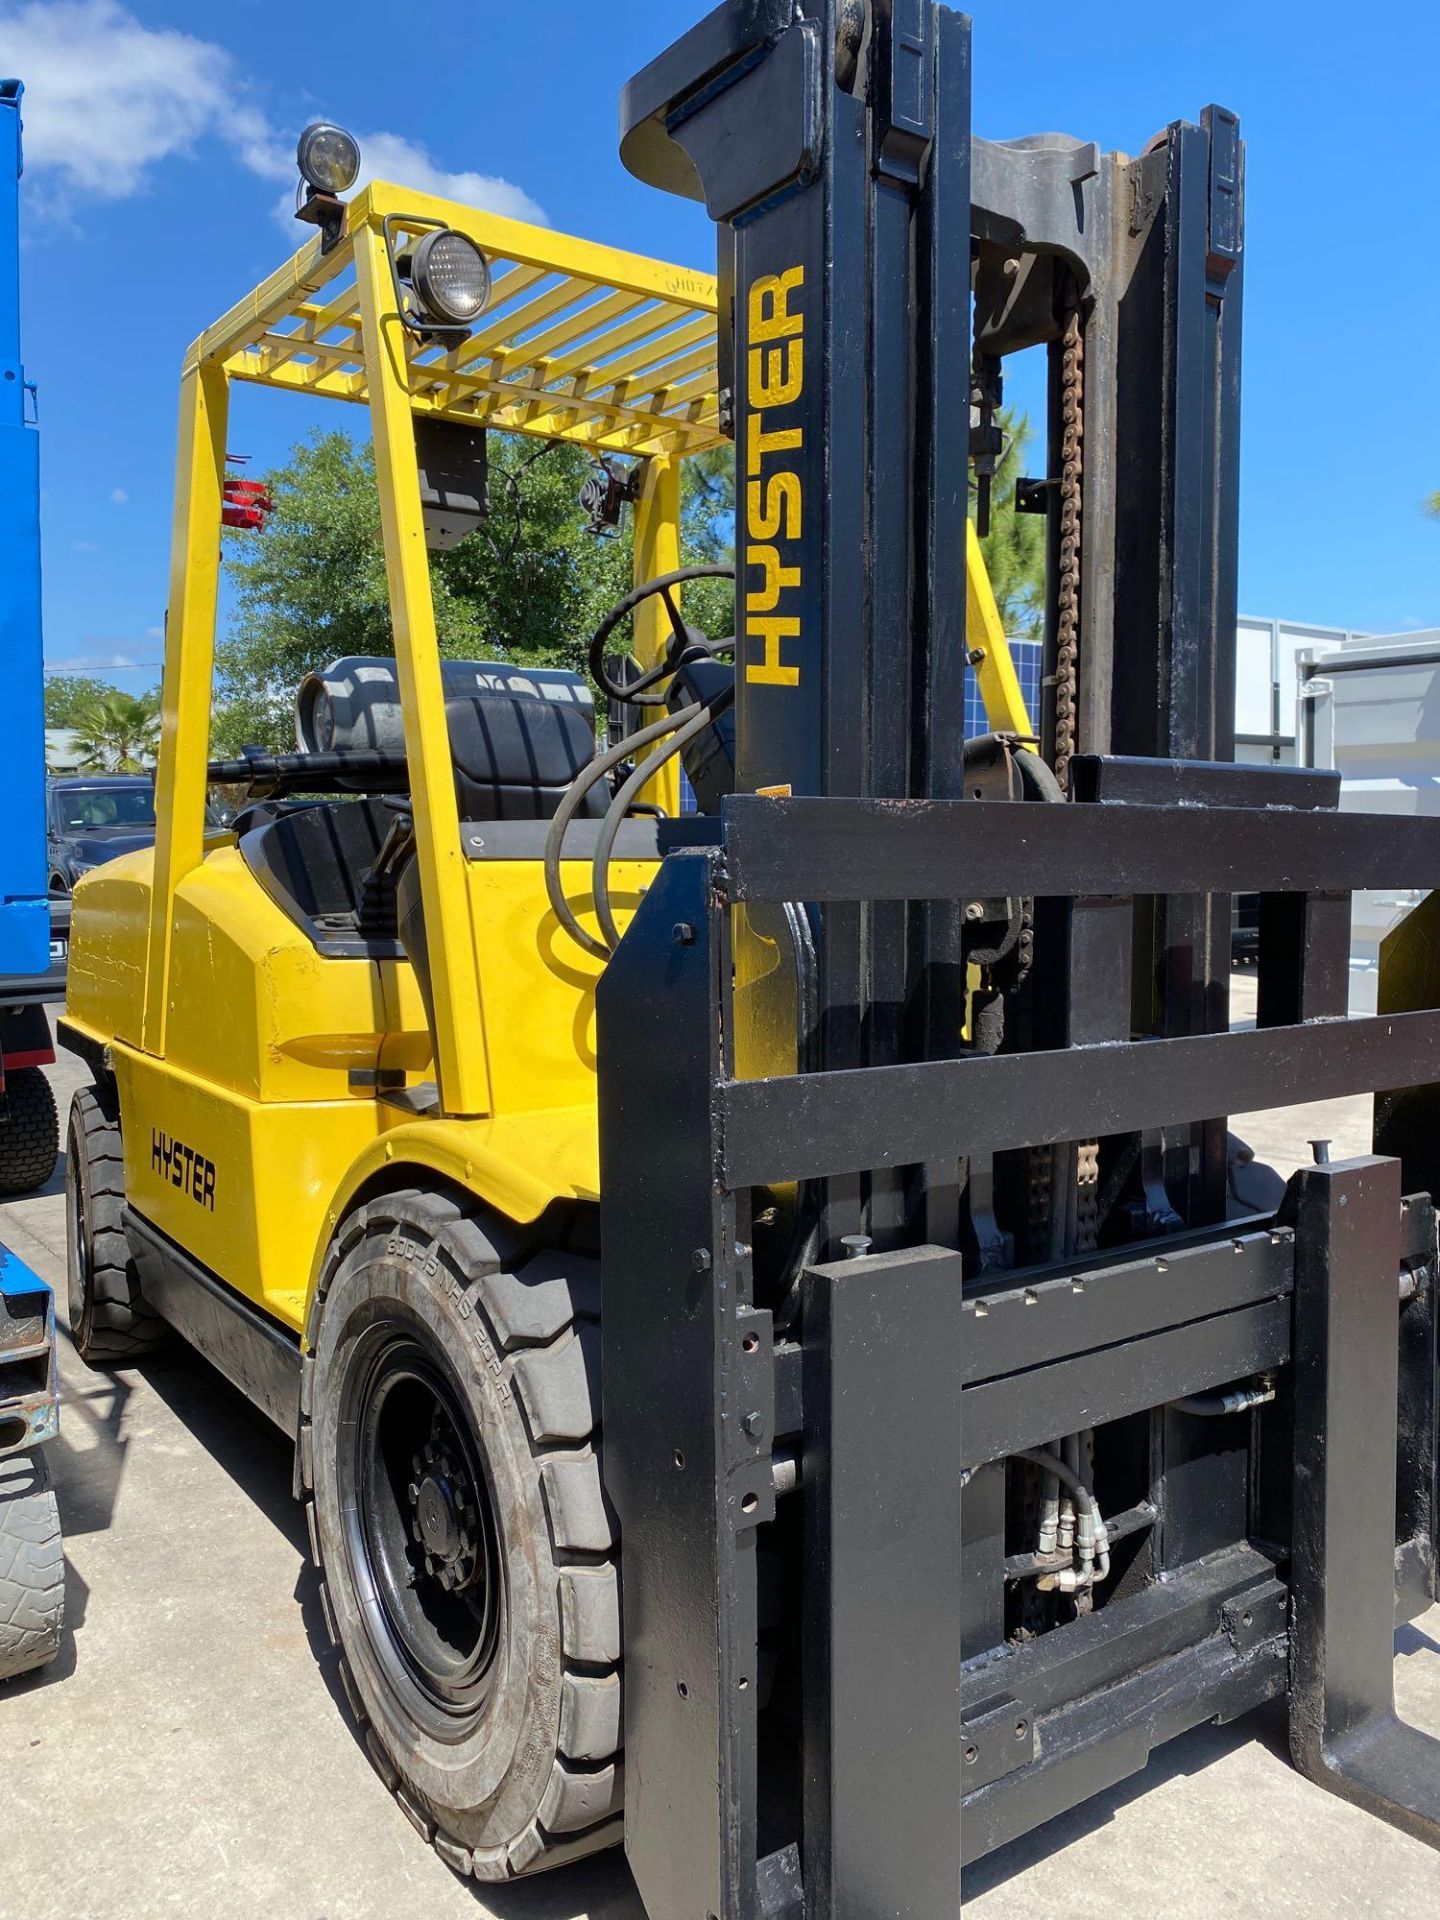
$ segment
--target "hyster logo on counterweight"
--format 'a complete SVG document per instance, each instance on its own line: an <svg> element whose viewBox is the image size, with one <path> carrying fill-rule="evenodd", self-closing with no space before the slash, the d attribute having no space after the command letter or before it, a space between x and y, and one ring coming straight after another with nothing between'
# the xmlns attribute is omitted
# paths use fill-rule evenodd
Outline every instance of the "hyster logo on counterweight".
<svg viewBox="0 0 1440 1920"><path fill-rule="evenodd" d="M216 1169L213 1162L192 1147L157 1129L152 1129L152 1171L186 1193L199 1205L215 1210Z"/></svg>
<svg viewBox="0 0 1440 1920"><path fill-rule="evenodd" d="M789 306L804 285L803 265L758 279L751 285L748 302L747 420L745 454L745 550L746 574L744 676L748 684L794 687L800 683L800 667L786 656L786 642L797 640L801 632L802 567L799 548L803 515L802 482L793 462L782 457L802 450L804 435L797 409L804 385L804 315ZM760 582L752 585L755 568L760 570Z"/></svg>

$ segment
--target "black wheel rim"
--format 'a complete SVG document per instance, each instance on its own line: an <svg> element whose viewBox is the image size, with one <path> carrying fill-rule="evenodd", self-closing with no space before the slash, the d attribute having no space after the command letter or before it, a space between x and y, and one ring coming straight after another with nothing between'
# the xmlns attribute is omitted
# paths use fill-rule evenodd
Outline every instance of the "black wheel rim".
<svg viewBox="0 0 1440 1920"><path fill-rule="evenodd" d="M375 1329L360 1345L350 1368L340 1429L339 1479L345 1544L365 1631L382 1674L416 1722L440 1739L461 1739L483 1713L493 1685L502 1642L504 1589L494 1503L488 1472L455 1380L426 1337L392 1325Z"/></svg>

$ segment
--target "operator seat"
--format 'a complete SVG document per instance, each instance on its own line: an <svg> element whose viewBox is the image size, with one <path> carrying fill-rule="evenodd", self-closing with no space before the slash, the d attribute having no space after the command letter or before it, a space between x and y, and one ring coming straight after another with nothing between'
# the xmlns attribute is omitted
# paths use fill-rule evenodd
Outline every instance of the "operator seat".
<svg viewBox="0 0 1440 1920"><path fill-rule="evenodd" d="M309 935L321 952L334 957L382 957L403 950L413 962L428 1006L429 972L413 847L393 868L400 939L378 937L375 914L367 908L368 885L395 820L394 806L374 797L325 800L254 811L263 817L238 840L242 858L273 900ZM448 699L445 708L461 822L546 821L553 817L572 779L594 755L595 741L587 707L543 698L489 690ZM588 794L582 814L602 816L609 791L602 785ZM476 851L482 835L462 835L466 853Z"/></svg>

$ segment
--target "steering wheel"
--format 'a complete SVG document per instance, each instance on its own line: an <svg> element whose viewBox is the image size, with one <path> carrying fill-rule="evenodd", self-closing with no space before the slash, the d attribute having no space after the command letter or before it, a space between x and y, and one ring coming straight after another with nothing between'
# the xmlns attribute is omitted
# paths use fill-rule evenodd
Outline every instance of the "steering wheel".
<svg viewBox="0 0 1440 1920"><path fill-rule="evenodd" d="M688 581L706 578L735 578L735 567L728 563L711 563L686 567L656 577L639 586L615 606L592 635L588 644L588 667L593 679L609 698L632 705L663 706L663 697L639 698L674 671L676 652L692 642L692 630L685 626L671 590ZM646 600L657 595L663 598L673 632L661 661L628 684L613 683L605 670L604 645L622 621Z"/></svg>

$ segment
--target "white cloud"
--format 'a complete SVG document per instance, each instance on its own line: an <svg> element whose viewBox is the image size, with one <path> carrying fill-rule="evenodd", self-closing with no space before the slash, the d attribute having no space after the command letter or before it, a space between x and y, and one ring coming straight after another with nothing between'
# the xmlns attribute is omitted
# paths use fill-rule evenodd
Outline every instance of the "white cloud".
<svg viewBox="0 0 1440 1920"><path fill-rule="evenodd" d="M503 178L470 170L447 171L434 160L426 147L396 134L384 132L358 136L362 154L361 186L375 177L411 188L420 193L456 200L482 210L541 225L548 224L544 211L524 190Z"/></svg>
<svg viewBox="0 0 1440 1920"><path fill-rule="evenodd" d="M293 138L276 133L247 77L224 46L176 30L148 27L117 0L0 0L0 61L26 80L25 131L27 165L59 182L63 218L66 199L119 200L143 191L160 163L188 156L207 135L221 139L242 166L264 180L289 181L294 179ZM545 214L521 188L502 178L472 170L448 171L422 145L386 131L360 136L364 168L360 184L376 176L515 218L544 224ZM288 190L277 210L292 235L293 197Z"/></svg>
<svg viewBox="0 0 1440 1920"><path fill-rule="evenodd" d="M110 499L113 504L120 505L128 504L129 494L124 488L116 487L110 492Z"/></svg>
<svg viewBox="0 0 1440 1920"><path fill-rule="evenodd" d="M121 671L149 668L156 663L135 658L131 653L115 651L80 655L46 662L46 671L50 673L87 673L104 670Z"/></svg>
<svg viewBox="0 0 1440 1920"><path fill-rule="evenodd" d="M171 29L149 29L115 0L10 0L0 6L0 37L7 69L23 75L27 88L24 106L26 160L34 169L54 174L77 196L103 200L124 199L143 189L154 166L189 151L204 133L217 133L256 171L266 162L269 136L228 53L219 46Z"/></svg>
<svg viewBox="0 0 1440 1920"><path fill-rule="evenodd" d="M355 135L361 150L361 168L354 191L358 191L375 179L410 188L420 194L454 200L471 207L538 225L549 225L546 213L523 189L503 178L470 170L450 171L439 165L424 145L397 134L385 132ZM292 236L296 233L294 192L286 191L275 204L274 213L283 230Z"/></svg>

